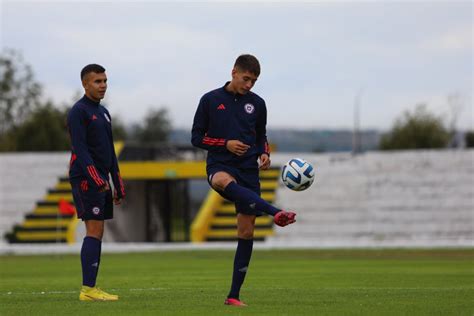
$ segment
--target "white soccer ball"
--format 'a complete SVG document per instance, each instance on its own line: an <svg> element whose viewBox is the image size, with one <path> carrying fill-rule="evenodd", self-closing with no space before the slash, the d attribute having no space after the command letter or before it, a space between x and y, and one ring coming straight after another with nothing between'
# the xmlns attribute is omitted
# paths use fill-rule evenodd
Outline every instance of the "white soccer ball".
<svg viewBox="0 0 474 316"><path fill-rule="evenodd" d="M304 160L300 158L294 158L290 160L283 166L281 174L281 178L284 184L289 188L295 191L302 191L310 187L314 180L315 176L315 171L312 165Z"/></svg>

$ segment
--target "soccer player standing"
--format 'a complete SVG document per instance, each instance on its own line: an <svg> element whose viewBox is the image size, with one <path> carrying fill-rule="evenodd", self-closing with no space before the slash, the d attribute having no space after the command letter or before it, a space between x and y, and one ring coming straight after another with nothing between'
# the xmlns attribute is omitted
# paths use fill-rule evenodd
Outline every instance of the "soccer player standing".
<svg viewBox="0 0 474 316"><path fill-rule="evenodd" d="M107 77L102 66L95 64L91 64L84 67L81 72L81 79L85 94L81 99L77 101L68 113L67 123L71 141L71 155L69 175L77 216L85 222L86 233L81 250L81 259L83 283L79 297L81 301L113 301L118 300L118 296L109 294L96 287L96 280L100 263L102 239L104 228L104 220L113 219L113 204L120 204L125 195L124 185L120 176L117 159L114 148L110 115L106 108L99 103L104 98L107 87ZM115 188L113 197L112 190L109 184L109 173L111 177Z"/></svg>
<svg viewBox="0 0 474 316"><path fill-rule="evenodd" d="M192 145L208 150L207 161L207 168L208 181L212 188L225 198L235 203L237 215L237 225L238 243L235 256L231 288L226 300L225 305L246 306L239 298L240 289L244 281L250 260L253 247L253 238L256 216L260 216L263 212L273 216L276 225L285 226L295 222L295 213L281 210L268 203L260 197L259 169L265 170L270 167L270 156L266 133L267 110L264 100L254 93L250 91L260 75L260 64L256 57L247 54L239 56L236 60L231 73L232 79L222 87L205 94L201 99L194 117L192 132Z"/></svg>

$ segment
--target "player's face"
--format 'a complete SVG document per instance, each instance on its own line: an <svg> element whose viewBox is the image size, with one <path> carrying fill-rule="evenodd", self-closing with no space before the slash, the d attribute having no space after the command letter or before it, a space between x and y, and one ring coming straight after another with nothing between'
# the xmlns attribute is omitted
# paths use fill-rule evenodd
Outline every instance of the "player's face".
<svg viewBox="0 0 474 316"><path fill-rule="evenodd" d="M84 77L83 84L83 88L84 86L86 96L94 101L98 102L104 98L107 88L107 77L105 73L97 73L91 72Z"/></svg>
<svg viewBox="0 0 474 316"><path fill-rule="evenodd" d="M256 75L250 72L246 71L242 71L238 69L234 68L232 71L232 86L235 92L236 92L243 95L247 93L251 90L258 78Z"/></svg>

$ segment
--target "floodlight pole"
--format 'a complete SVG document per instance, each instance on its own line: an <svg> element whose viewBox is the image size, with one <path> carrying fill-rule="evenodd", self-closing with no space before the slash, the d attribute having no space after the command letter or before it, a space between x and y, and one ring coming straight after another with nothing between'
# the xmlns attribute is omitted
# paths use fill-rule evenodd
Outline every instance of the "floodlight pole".
<svg viewBox="0 0 474 316"><path fill-rule="evenodd" d="M356 155L361 152L361 148L360 127L360 102L363 90L363 88L360 88L355 97L354 102L354 122L352 140L352 155Z"/></svg>

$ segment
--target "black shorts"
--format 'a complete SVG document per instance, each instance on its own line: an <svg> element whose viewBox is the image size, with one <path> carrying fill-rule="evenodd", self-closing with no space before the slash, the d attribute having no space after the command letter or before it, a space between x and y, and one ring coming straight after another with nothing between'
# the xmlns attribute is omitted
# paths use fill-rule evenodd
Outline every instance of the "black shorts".
<svg viewBox="0 0 474 316"><path fill-rule="evenodd" d="M229 174L234 177L239 185L244 187L252 191L260 196L261 192L260 188L259 171L258 169L242 169L229 166L221 164L214 164L207 167L207 179L212 188L211 182L213 175L219 171L223 171ZM264 214L263 212L255 210L248 205L239 203L232 200L223 192L216 190L214 190L218 193L224 198L232 202L234 202L235 206L236 212L248 215L253 215L260 216Z"/></svg>
<svg viewBox="0 0 474 316"><path fill-rule="evenodd" d="M113 218L113 204L112 191L110 190L103 192L98 192L98 189L94 186L89 186L87 180L83 180L76 183L71 183L73 197L77 213L77 217L83 220L107 220Z"/></svg>

